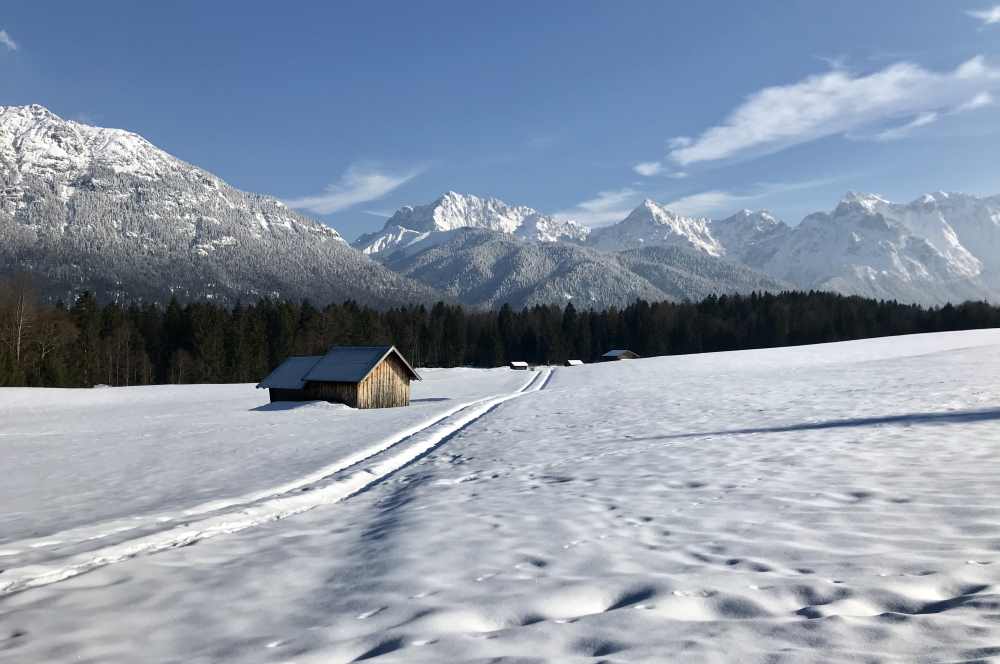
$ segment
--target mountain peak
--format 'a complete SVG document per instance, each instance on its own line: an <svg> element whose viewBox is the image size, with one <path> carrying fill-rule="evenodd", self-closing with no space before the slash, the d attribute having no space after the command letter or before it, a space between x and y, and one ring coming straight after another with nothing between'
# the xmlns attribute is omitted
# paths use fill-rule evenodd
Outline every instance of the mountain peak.
<svg viewBox="0 0 1000 664"><path fill-rule="evenodd" d="M39 104L32 104L28 105L18 105L0 106L0 114L7 113L15 113L40 117L49 117L60 120L62 119L46 107Z"/></svg>
<svg viewBox="0 0 1000 664"><path fill-rule="evenodd" d="M764 227L784 224L774 216L767 210L753 210L745 208L728 217L712 223L715 224L732 224L737 223L741 225L751 224L758 227Z"/></svg>
<svg viewBox="0 0 1000 664"><path fill-rule="evenodd" d="M381 231L364 235L357 239L354 246L369 254L387 254L423 241L432 235L467 228L482 229L516 236L530 241L551 242L562 240L581 241L587 237L589 230L573 221L555 219L527 206L515 206L493 197L481 197L448 190L431 204L402 207L387 221Z"/></svg>
<svg viewBox="0 0 1000 664"><path fill-rule="evenodd" d="M707 219L691 218L678 215L649 198L640 203L622 222L596 230L593 235L595 246L601 250L620 251L648 246L684 246L712 256L720 256L723 252L722 247L709 231Z"/></svg>
<svg viewBox="0 0 1000 664"><path fill-rule="evenodd" d="M848 191L841 200L841 204L861 206L870 212L875 210L879 205L887 204L891 202L876 194L870 193L861 193L853 191Z"/></svg>
<svg viewBox="0 0 1000 664"><path fill-rule="evenodd" d="M19 173L51 176L54 181L69 183L92 172L96 167L149 180L157 180L170 175L198 178L205 177L201 171L158 148L137 134L121 129L103 128L61 118L43 106L35 104L28 106L0 107L0 161L7 161L15 176Z"/></svg>
<svg viewBox="0 0 1000 664"><path fill-rule="evenodd" d="M924 206L966 204L976 204L986 199L959 192L939 190L934 192L924 194L909 204L912 206Z"/></svg>
<svg viewBox="0 0 1000 664"><path fill-rule="evenodd" d="M413 297L436 297L432 290L403 278L348 247L336 230L303 216L271 197L238 191L215 176L174 157L134 133L66 120L37 105L0 108L0 203L0 265L36 273L47 297L69 299L85 287L103 298L163 300L173 294L183 298L214 298L229 302L257 297L284 297L329 302L350 298L375 303L401 303Z"/></svg>
<svg viewBox="0 0 1000 664"><path fill-rule="evenodd" d="M480 199L477 196L469 194L464 194L451 190L447 190L435 201L439 203L446 201L452 201L461 200L461 201L473 199Z"/></svg>
<svg viewBox="0 0 1000 664"><path fill-rule="evenodd" d="M665 224L677 217L674 213L661 205L652 199L646 198L629 214L626 220L646 220L658 224Z"/></svg>

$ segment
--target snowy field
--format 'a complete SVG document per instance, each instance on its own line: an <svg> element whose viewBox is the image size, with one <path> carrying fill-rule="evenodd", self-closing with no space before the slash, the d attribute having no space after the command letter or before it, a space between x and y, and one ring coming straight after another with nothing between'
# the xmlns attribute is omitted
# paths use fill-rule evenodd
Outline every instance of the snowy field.
<svg viewBox="0 0 1000 664"><path fill-rule="evenodd" d="M379 412L315 406L257 410L265 398L243 385L74 392L0 390L0 438L6 470L0 494L0 662L435 662L480 661L545 662L968 662L1000 659L1000 330L869 340L807 347L661 358L532 372L452 370L431 373L414 408ZM135 516L139 527L107 533L106 524L125 524Z"/></svg>
<svg viewBox="0 0 1000 664"><path fill-rule="evenodd" d="M413 384L413 401L410 408L366 412L328 403L269 404L267 391L247 385L159 386L84 390L0 388L0 447L3 451L5 477L0 488L0 567L49 558L173 527L179 522L224 511L305 486L395 441L402 435L476 401L516 390L530 378L507 370L431 369L423 372L423 380Z"/></svg>

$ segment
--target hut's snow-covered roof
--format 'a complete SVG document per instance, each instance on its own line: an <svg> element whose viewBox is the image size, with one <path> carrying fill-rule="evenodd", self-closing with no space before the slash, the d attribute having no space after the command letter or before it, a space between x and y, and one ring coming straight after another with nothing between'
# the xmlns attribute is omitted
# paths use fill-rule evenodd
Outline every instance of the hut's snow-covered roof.
<svg viewBox="0 0 1000 664"><path fill-rule="evenodd" d="M295 390L304 388L304 377L316 364L323 356L294 356L287 359L258 384L258 388L291 389Z"/></svg>
<svg viewBox="0 0 1000 664"><path fill-rule="evenodd" d="M637 357L637 354L629 350L623 349L614 349L616 350L611 350L605 353L602 357L620 357L624 356L629 357Z"/></svg>
<svg viewBox="0 0 1000 664"><path fill-rule="evenodd" d="M304 381L325 382L341 382L354 383L362 381L381 361L391 354L395 354L409 372L412 379L420 380L420 376L409 364L394 346L375 346L371 347L333 347L312 367L304 377Z"/></svg>

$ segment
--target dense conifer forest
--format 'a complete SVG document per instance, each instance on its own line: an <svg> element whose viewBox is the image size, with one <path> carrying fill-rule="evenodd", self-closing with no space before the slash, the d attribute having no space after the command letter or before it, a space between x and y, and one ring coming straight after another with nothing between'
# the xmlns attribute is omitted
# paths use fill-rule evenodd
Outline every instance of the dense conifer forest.
<svg viewBox="0 0 1000 664"><path fill-rule="evenodd" d="M573 306L537 306L517 311L506 305L495 311L470 310L444 303L379 310L348 302L317 308L309 303L265 300L229 307L209 302L154 304L101 304L86 292L70 304L42 305L34 295L27 279L16 278L0 285L0 386L88 387L99 384L119 386L170 383L256 382L290 354L319 354L332 345L396 344L415 366L497 366L516 359L538 364L559 363L571 358L593 361L610 348L626 348L648 356L793 345L922 332L1000 327L1000 308L979 302L931 308L818 292L709 297L699 302L636 302L622 309L580 310Z"/></svg>

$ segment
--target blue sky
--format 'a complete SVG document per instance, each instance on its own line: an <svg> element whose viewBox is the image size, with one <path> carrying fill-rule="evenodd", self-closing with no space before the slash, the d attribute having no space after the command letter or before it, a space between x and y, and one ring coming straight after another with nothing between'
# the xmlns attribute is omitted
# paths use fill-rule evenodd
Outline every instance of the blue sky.
<svg viewBox="0 0 1000 664"><path fill-rule="evenodd" d="M900 201L937 189L1000 194L1000 6L993 1L877 0L670 3L666 2L426 3L123 2L51 3L13 0L0 8L0 104L41 103L66 118L135 131L177 156L212 171L239 188L276 195L336 227L349 238L381 226L385 215L400 205L429 202L446 190L488 195L596 224L613 222L647 196L689 214L724 215L744 207L767 208L794 224L807 212L831 208L846 190L872 191Z"/></svg>

